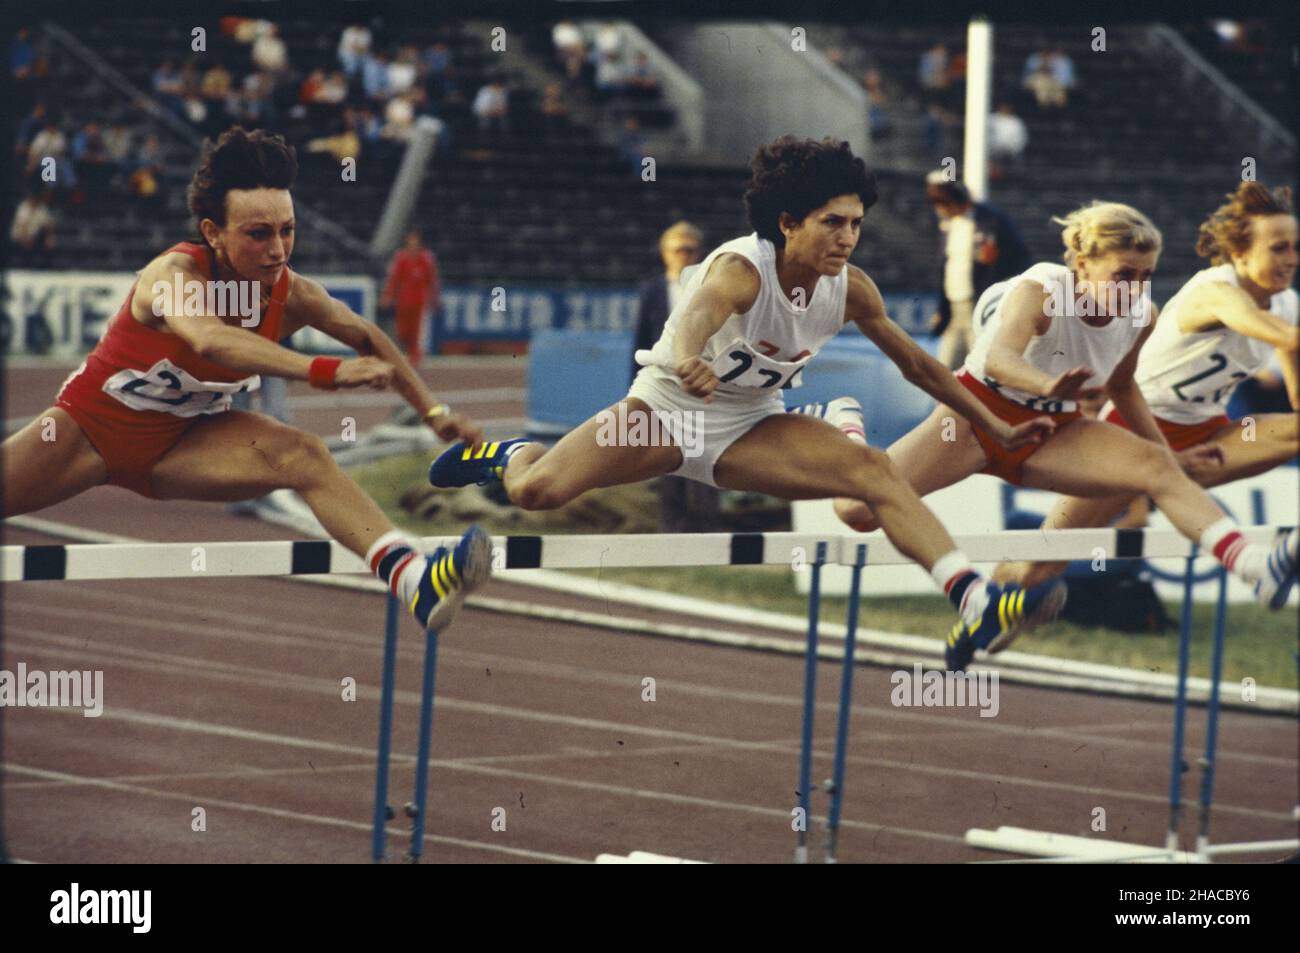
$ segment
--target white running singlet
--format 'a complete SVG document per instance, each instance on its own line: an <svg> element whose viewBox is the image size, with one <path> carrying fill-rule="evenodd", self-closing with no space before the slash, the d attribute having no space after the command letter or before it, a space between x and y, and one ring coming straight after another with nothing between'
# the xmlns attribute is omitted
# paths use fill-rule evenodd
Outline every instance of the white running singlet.
<svg viewBox="0 0 1300 953"><path fill-rule="evenodd" d="M700 356L713 367L720 380L718 391L763 399L783 388L800 386L803 368L824 344L843 329L848 285L848 265L835 277L819 276L806 307L797 309L781 289L777 275L775 246L755 233L721 244L694 269L683 273L685 285L657 343L649 350L637 350L635 358L640 365L661 367L671 373L677 367L672 345L682 316L702 284L713 261L722 253L739 253L752 263L760 275L760 289L752 307L745 314L732 314L706 344Z"/></svg>
<svg viewBox="0 0 1300 953"><path fill-rule="evenodd" d="M1071 270L1062 264L1041 261L1019 275L992 285L979 297L973 312L975 343L963 367L976 378L1004 397L1031 409L1051 413L1071 412L1078 409L1077 401L1052 399L1003 386L987 373L985 367L991 345L1000 327L1006 301L1014 288L1023 281L1035 281L1065 306L1054 316L1047 331L1032 338L1023 356L1027 362L1052 377L1083 364L1094 371L1084 388L1103 387L1116 366L1131 349L1147 323L1144 319L1150 302L1144 295L1129 317L1114 317L1104 326L1093 326L1073 314L1076 292Z"/></svg>
<svg viewBox="0 0 1300 953"><path fill-rule="evenodd" d="M1254 374L1267 364L1274 349L1270 345L1225 327L1187 335L1179 329L1178 313L1202 286L1213 281L1240 287L1233 264L1228 263L1199 271L1169 300L1139 358L1136 380L1154 416L1178 424L1195 424L1223 415L1238 383ZM1297 324L1300 301L1294 289L1287 289L1271 297L1268 310L1292 326Z"/></svg>

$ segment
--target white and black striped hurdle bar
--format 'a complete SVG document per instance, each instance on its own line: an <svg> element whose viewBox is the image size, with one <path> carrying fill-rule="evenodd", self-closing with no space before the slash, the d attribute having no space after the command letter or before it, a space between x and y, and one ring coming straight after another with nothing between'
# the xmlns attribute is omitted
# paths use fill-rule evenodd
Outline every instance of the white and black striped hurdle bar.
<svg viewBox="0 0 1300 953"><path fill-rule="evenodd" d="M86 580L273 576L368 573L364 561L335 541L308 541L33 545L0 547L0 582ZM492 537L496 570L598 568L628 568L811 564L818 542L827 544L827 565L853 566L855 545L870 542L870 565L896 565L911 562L883 537L854 534L726 533L716 534L570 535ZM974 563L989 564L1008 559L1052 561L1086 559L1184 558L1191 555L1192 544L1174 530L1128 529L1077 529L1049 531L1019 530L955 537L956 544ZM1260 526L1242 528L1250 542L1271 544L1280 528ZM432 537L421 540L425 546L454 545L460 537Z"/></svg>

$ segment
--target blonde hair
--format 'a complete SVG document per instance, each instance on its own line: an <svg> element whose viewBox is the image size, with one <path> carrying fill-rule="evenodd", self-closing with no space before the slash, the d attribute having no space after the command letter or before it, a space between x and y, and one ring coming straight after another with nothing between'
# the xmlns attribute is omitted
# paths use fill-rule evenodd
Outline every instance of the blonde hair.
<svg viewBox="0 0 1300 953"><path fill-rule="evenodd" d="M1247 251L1253 240L1251 218L1293 213L1290 188L1283 187L1271 191L1259 182L1241 182L1235 191L1224 196L1227 202L1214 211L1199 228L1196 250L1199 256L1210 258L1212 265L1218 266L1230 262L1231 254Z"/></svg>
<svg viewBox="0 0 1300 953"><path fill-rule="evenodd" d="M681 220L672 225L662 233L659 243L661 249L678 236L685 235L698 244L702 241L702 233L696 226L686 220Z"/></svg>
<svg viewBox="0 0 1300 953"><path fill-rule="evenodd" d="M1128 250L1160 253L1163 243L1162 234L1143 213L1125 204L1095 200L1063 217L1054 217L1052 221L1063 226L1062 239L1066 249L1063 257L1067 265L1073 268L1078 257L1096 258L1113 251Z"/></svg>

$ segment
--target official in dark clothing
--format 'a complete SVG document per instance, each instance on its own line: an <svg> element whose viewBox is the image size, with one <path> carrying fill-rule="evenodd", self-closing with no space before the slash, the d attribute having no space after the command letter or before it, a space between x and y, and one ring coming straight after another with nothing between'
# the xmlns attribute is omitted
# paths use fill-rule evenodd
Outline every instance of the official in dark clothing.
<svg viewBox="0 0 1300 953"><path fill-rule="evenodd" d="M951 369L960 368L973 345L972 314L974 303L988 286L1018 274L1031 266L1028 250L1018 229L1006 213L986 203L973 201L963 183L948 180L944 172L933 172L926 178L927 197L940 220L940 229L945 233L939 312L931 319L935 332L942 332L938 359Z"/></svg>
<svg viewBox="0 0 1300 953"><path fill-rule="evenodd" d="M660 238L660 252L664 265L664 273L645 283L641 289L634 349L651 349L660 337L669 316L681 295L680 277L682 270L699 262L702 235L696 227L685 221L679 221L667 229ZM660 500L660 527L669 532L706 532L718 528L719 492L716 488L678 477L667 476L655 481ZM633 359L631 376L635 377L640 368Z"/></svg>

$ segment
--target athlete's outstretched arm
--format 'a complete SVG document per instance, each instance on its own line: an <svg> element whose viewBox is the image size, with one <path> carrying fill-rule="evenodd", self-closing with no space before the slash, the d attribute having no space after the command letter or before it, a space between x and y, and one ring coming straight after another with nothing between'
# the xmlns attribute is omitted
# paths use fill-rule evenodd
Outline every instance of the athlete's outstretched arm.
<svg viewBox="0 0 1300 953"><path fill-rule="evenodd" d="M760 289L760 278L754 266L741 255L725 253L718 256L710 265L709 271L683 312L673 340L675 371L687 393L711 402L711 396L719 381L701 354L707 342L725 323L732 314L744 314L751 309Z"/></svg>
<svg viewBox="0 0 1300 953"><path fill-rule="evenodd" d="M172 287L178 276L187 288L193 282L206 287L206 279L194 266L189 255L176 253L162 256L141 272L136 293L150 292L156 313L169 329L201 356L239 373L276 375L292 379L307 380L312 358L284 348L247 328L229 325L216 315L185 313L184 300L174 300L178 295L158 295L157 283Z"/></svg>
<svg viewBox="0 0 1300 953"><path fill-rule="evenodd" d="M1179 313L1179 329L1185 334L1198 333L1224 326L1245 336L1262 341L1274 347L1294 351L1300 348L1300 328L1289 324L1269 311L1259 308L1245 290L1224 282L1206 282L1197 289L1194 298Z"/></svg>
<svg viewBox="0 0 1300 953"><path fill-rule="evenodd" d="M377 326L354 312L341 301L329 295L318 282L296 274L291 302L286 307L287 330L291 331L304 324L315 328L351 348L364 357L382 362L391 368L391 385L422 418L439 403L387 334ZM426 421L440 438L447 441L461 440L476 445L483 439L481 429L466 418L447 412Z"/></svg>
<svg viewBox="0 0 1300 953"><path fill-rule="evenodd" d="M1142 330L1131 349L1115 367L1105 385L1106 393L1134 433L1146 439L1164 445L1166 441L1156 424L1146 401L1135 381L1134 377L1141 350L1155 328L1159 312L1153 301L1150 305L1150 321Z"/></svg>
<svg viewBox="0 0 1300 953"><path fill-rule="evenodd" d="M1055 429L1050 418L1041 417L1013 427L996 417L961 384L947 367L925 351L898 325L888 317L878 288L864 272L852 265L845 265L849 270L849 285L846 306L846 323L851 321L897 365L906 380L984 428L1004 445L1010 449L1038 439Z"/></svg>

